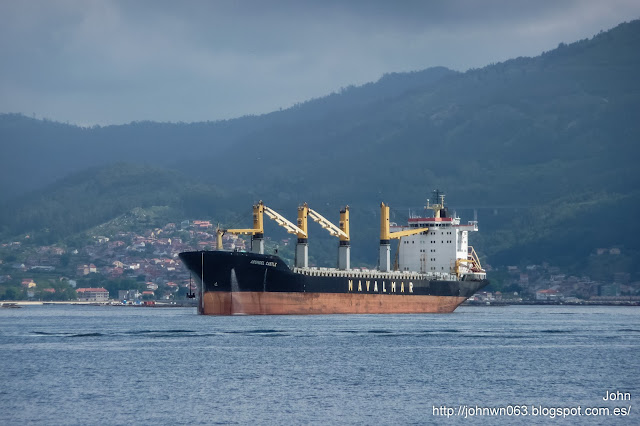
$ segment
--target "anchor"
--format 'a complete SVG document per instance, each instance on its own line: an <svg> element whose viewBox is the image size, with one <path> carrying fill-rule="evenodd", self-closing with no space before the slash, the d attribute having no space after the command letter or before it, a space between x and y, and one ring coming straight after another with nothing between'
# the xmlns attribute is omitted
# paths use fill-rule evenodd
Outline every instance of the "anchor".
<svg viewBox="0 0 640 426"><path fill-rule="evenodd" d="M187 298L192 299L196 297L196 295L193 291L192 293L192 276L190 275L189 291L186 296Z"/></svg>

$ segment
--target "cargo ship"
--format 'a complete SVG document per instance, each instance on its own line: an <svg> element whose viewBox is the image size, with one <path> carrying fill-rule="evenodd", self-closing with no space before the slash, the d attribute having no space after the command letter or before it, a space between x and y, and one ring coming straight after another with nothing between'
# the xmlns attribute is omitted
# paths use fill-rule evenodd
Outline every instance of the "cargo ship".
<svg viewBox="0 0 640 426"><path fill-rule="evenodd" d="M341 208L339 226L335 225L306 204L299 207L297 224L292 223L261 201L253 207L253 229L216 229L218 250L182 252L179 257L200 283L198 313L206 315L370 314L449 313L488 283L486 275L474 250L468 243L468 234L478 230L477 220L462 224L459 217L450 216L442 194L436 192L433 201L429 200L425 208L433 212L432 217L410 217L406 225L397 225L389 222L389 205L381 204L381 224L378 269L350 268L349 207ZM309 216L334 236L339 238L337 268L309 267L307 221ZM291 267L279 256L264 253L263 218L265 214L290 232L297 235L295 266ZM222 238L225 233L251 235L251 251L224 250ZM399 239L393 266L391 262L391 239Z"/></svg>

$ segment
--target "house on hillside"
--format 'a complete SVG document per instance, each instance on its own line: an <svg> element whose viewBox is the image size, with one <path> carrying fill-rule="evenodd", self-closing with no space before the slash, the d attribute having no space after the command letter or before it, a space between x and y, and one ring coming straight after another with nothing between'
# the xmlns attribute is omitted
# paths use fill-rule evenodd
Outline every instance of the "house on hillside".
<svg viewBox="0 0 640 426"><path fill-rule="evenodd" d="M212 227L212 225L210 221L199 220L195 220L192 222L192 226L199 229L207 229Z"/></svg>
<svg viewBox="0 0 640 426"><path fill-rule="evenodd" d="M87 275L91 273L97 273L97 267L93 264L88 265L84 264L85 265L78 265L76 269L76 273L78 276L82 276Z"/></svg>
<svg viewBox="0 0 640 426"><path fill-rule="evenodd" d="M146 290L142 292L142 297L145 298L155 298L155 294L154 291L148 290Z"/></svg>
<svg viewBox="0 0 640 426"><path fill-rule="evenodd" d="M563 299L563 295L557 290L551 289L546 289L542 290L538 290L536 293L536 300L543 301L558 301Z"/></svg>
<svg viewBox="0 0 640 426"><path fill-rule="evenodd" d="M79 301L98 302L107 302L109 299L109 292L104 288L80 288L76 290Z"/></svg>
<svg viewBox="0 0 640 426"><path fill-rule="evenodd" d="M37 286L33 279L23 279L21 282L21 286L28 289L32 288Z"/></svg>

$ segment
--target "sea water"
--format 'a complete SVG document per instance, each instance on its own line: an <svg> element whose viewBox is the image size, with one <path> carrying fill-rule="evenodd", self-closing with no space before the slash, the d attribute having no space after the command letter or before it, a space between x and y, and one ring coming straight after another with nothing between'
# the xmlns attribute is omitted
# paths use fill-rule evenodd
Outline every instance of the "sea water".
<svg viewBox="0 0 640 426"><path fill-rule="evenodd" d="M0 309L0 424L423 424L462 422L474 424L574 423L589 424L640 424L640 308L555 306L459 307L453 314L405 315L249 316L220 317L200 316L191 308L111 307L105 306L31 306L18 309Z"/></svg>

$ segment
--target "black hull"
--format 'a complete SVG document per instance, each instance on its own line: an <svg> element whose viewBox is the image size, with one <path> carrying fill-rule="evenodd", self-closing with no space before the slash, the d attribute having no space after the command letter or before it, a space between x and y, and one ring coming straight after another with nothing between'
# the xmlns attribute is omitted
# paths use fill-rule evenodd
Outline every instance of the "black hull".
<svg viewBox="0 0 640 426"><path fill-rule="evenodd" d="M180 257L190 271L202 281L200 312L207 313L205 294L212 293L239 294L245 293L250 294L281 293L279 298L274 299L274 294L263 300L282 300L302 294L307 296L305 300L313 296L318 306L317 298L326 295L333 295L330 299L332 304L370 303L368 299L376 300L375 305L386 305L377 310L373 306L371 313L396 312L405 312L395 305L415 300L425 300L423 309L413 307L407 308L406 312L430 312L432 308L425 307L433 301L423 298L427 296L439 298L434 300L448 300L447 306L454 304L452 310L466 299L488 284L488 280L474 281L455 281L424 279L417 275L380 273L376 271L361 272L357 271L316 270L300 273L292 271L279 256L242 252L212 251L181 252ZM347 306L337 311L329 306L326 313L339 312L351 312ZM230 310L233 315L233 307L215 307L214 312ZM304 309L294 309L290 306L291 313L305 313ZM262 313L270 311L265 307L259 307ZM353 297L341 297L337 295L352 295ZM223 303L218 296L216 303ZM360 312L354 308L353 312Z"/></svg>

